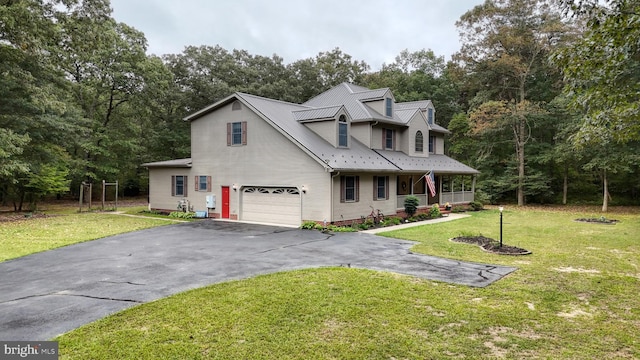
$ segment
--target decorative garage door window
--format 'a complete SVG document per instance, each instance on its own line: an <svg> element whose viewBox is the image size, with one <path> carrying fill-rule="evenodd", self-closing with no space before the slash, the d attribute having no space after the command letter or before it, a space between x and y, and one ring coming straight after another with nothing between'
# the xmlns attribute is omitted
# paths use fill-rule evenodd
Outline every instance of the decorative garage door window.
<svg viewBox="0 0 640 360"><path fill-rule="evenodd" d="M254 187L248 187L244 189L244 193L248 193L275 194L283 194L300 195L299 191L295 188L274 188Z"/></svg>

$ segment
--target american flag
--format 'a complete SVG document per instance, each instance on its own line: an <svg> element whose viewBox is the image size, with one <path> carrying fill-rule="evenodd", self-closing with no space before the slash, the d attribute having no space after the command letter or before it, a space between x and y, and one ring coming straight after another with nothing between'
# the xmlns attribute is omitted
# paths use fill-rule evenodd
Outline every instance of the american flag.
<svg viewBox="0 0 640 360"><path fill-rule="evenodd" d="M431 197L435 197L436 193L434 176L434 172L432 169L429 174L426 178L427 183Z"/></svg>

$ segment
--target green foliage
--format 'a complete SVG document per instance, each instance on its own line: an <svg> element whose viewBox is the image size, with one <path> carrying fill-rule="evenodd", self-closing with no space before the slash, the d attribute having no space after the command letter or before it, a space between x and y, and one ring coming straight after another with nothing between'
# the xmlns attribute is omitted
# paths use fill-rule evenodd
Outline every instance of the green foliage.
<svg viewBox="0 0 640 360"><path fill-rule="evenodd" d="M317 223L313 221L305 221L300 227L301 229L310 230L316 229Z"/></svg>
<svg viewBox="0 0 640 360"><path fill-rule="evenodd" d="M470 203L469 204L469 209L473 211L479 211L484 209L482 208L484 208L482 203L478 201L474 201Z"/></svg>
<svg viewBox="0 0 640 360"><path fill-rule="evenodd" d="M466 211L466 207L460 205L456 205L455 207L454 205L451 211L453 213L462 213Z"/></svg>
<svg viewBox="0 0 640 360"><path fill-rule="evenodd" d="M442 216L440 209L439 204L435 204L433 205L432 205L429 211L429 217L432 218L438 218Z"/></svg>
<svg viewBox="0 0 640 360"><path fill-rule="evenodd" d="M423 213L421 213L415 216L415 219L419 221L422 221L427 220L431 218L433 218L433 216L431 216L431 209L429 214Z"/></svg>
<svg viewBox="0 0 640 360"><path fill-rule="evenodd" d="M193 219L195 216L195 212L190 212L174 211L169 214L169 217L173 218L182 219Z"/></svg>
<svg viewBox="0 0 640 360"><path fill-rule="evenodd" d="M408 217L412 217L416 212L419 205L419 200L416 196L410 195L405 198L404 205L404 210Z"/></svg>
<svg viewBox="0 0 640 360"><path fill-rule="evenodd" d="M640 100L640 40L640 5L639 1L615 0L601 2L590 0L583 1L566 0L562 1L567 12L571 12L575 17L586 24L586 29L568 46L559 49L555 52L553 60L563 71L566 87L565 91L571 100L572 107L584 114L576 140L591 145L607 145L610 139L622 143L640 140L640 110L637 105Z"/></svg>

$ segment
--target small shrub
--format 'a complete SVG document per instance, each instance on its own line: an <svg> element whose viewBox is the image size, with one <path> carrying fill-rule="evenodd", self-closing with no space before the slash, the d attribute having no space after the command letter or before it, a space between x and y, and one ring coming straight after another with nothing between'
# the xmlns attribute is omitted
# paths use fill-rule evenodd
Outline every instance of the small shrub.
<svg viewBox="0 0 640 360"><path fill-rule="evenodd" d="M389 218L391 224L396 225L398 225L402 223L402 219L399 217L393 217Z"/></svg>
<svg viewBox="0 0 640 360"><path fill-rule="evenodd" d="M416 196L410 195L405 198L404 204L405 212L410 219L416 212L419 204L419 200Z"/></svg>
<svg viewBox="0 0 640 360"><path fill-rule="evenodd" d="M421 213L417 215L416 218L421 221L428 220L430 217L430 215L425 213Z"/></svg>
<svg viewBox="0 0 640 360"><path fill-rule="evenodd" d="M328 225L327 230L334 232L356 232L357 230L351 227L345 226Z"/></svg>
<svg viewBox="0 0 640 360"><path fill-rule="evenodd" d="M176 212L171 212L169 215L169 217L181 219L191 219L195 217L195 212L190 212L174 211Z"/></svg>
<svg viewBox="0 0 640 360"><path fill-rule="evenodd" d="M301 225L301 229L311 230L316 229L316 222L312 221L306 221Z"/></svg>
<svg viewBox="0 0 640 360"><path fill-rule="evenodd" d="M478 201L474 201L470 203L469 202L469 206L470 210L474 211L478 211L483 210L483 204L480 202Z"/></svg>
<svg viewBox="0 0 640 360"><path fill-rule="evenodd" d="M429 216L432 218L438 218L442 216L441 213L440 209L438 204L434 204L429 211Z"/></svg>
<svg viewBox="0 0 640 360"><path fill-rule="evenodd" d="M458 205L458 206L453 207L451 211L454 213L461 213L466 211L465 207L461 206Z"/></svg>

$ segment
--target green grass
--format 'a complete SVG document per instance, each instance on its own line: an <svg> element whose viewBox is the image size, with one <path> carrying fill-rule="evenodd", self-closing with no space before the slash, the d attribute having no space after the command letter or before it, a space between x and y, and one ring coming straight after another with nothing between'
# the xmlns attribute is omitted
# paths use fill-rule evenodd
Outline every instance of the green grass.
<svg viewBox="0 0 640 360"><path fill-rule="evenodd" d="M0 262L34 253L48 250L80 242L92 240L122 233L170 224L170 222L148 218L139 218L122 216L106 213L83 213L71 212L67 209L56 211L54 217L26 219L20 221L0 222Z"/></svg>
<svg viewBox="0 0 640 360"><path fill-rule="evenodd" d="M257 359L345 359L546 358L553 359L640 358L640 309L637 298L640 291L640 215L622 214L610 216L622 221L615 225L577 223L572 220L592 214L548 211L506 211L504 215L504 243L532 250L532 255L516 257L489 254L474 245L452 243L447 239L463 234L499 237L498 212L490 209L461 220L390 232L384 235L419 241L413 251L458 259L517 266L519 270L486 288L481 289L435 282L401 275L357 269L331 268L286 272L220 284L180 294L118 313L59 337L62 359L184 358Z"/></svg>

